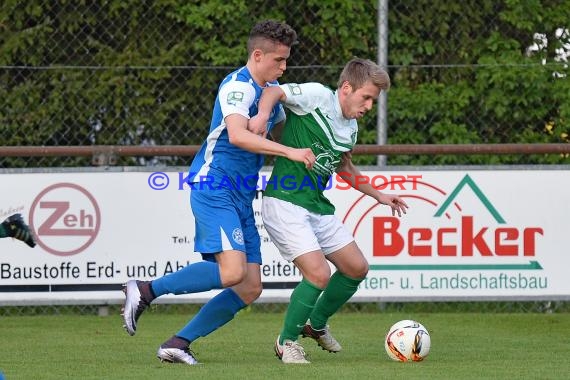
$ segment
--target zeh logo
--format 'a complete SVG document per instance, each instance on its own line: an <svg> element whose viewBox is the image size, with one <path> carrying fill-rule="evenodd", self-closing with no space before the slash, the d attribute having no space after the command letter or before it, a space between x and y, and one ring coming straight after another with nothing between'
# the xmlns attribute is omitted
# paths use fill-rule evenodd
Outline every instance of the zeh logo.
<svg viewBox="0 0 570 380"><path fill-rule="evenodd" d="M379 270L434 270L485 269L491 270L522 269L542 269L541 265L535 260L537 240L544 235L543 227L531 227L509 226L497 209L467 173L450 193L421 179L401 177L398 183L391 184L393 193L397 193L410 204L410 212L401 218L386 215L385 210L379 211L378 207L384 207L372 201L372 206L364 200L366 196L359 197L348 210L343 220L348 225L352 225L355 238L359 235L365 239L367 235L372 237L372 254L374 258L383 259L392 258L396 261L414 262L419 264L371 265L369 268ZM469 211L461 205L469 203ZM371 224L363 222L371 219Z"/></svg>
<svg viewBox="0 0 570 380"><path fill-rule="evenodd" d="M93 195L84 188L76 184L70 183L57 183L44 189L36 196L31 207L29 216L30 228L34 231L38 245L48 252L58 256L69 256L80 253L93 243L99 231L101 222L100 209Z"/></svg>

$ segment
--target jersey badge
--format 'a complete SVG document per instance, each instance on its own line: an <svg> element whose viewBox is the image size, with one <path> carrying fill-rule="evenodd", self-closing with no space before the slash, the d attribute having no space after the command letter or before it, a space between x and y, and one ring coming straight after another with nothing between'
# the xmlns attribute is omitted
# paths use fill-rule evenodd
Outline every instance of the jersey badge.
<svg viewBox="0 0 570 380"><path fill-rule="evenodd" d="M302 93L302 91L299 85L297 84L288 84L289 89L292 95L301 95Z"/></svg>
<svg viewBox="0 0 570 380"><path fill-rule="evenodd" d="M230 92L227 97L227 104L234 105L237 103L235 102L242 102L244 97L244 93L243 92L233 91L234 92Z"/></svg>

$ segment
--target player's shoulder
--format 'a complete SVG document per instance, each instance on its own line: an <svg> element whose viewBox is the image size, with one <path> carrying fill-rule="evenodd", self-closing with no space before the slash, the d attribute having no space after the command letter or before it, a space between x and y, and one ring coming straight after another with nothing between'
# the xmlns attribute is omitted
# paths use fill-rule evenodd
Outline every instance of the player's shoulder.
<svg viewBox="0 0 570 380"><path fill-rule="evenodd" d="M324 84L317 82L310 82L306 83L307 86L314 89L315 91L319 91L327 93L332 93L333 91L332 89Z"/></svg>
<svg viewBox="0 0 570 380"><path fill-rule="evenodd" d="M220 87L223 87L227 85L233 86L246 87L253 87L252 81L253 81L251 75L245 66L244 66L228 74L221 83Z"/></svg>
<svg viewBox="0 0 570 380"><path fill-rule="evenodd" d="M244 66L234 72L235 73L234 80L240 82L245 82L250 84L253 80L253 78L250 73L248 69Z"/></svg>
<svg viewBox="0 0 570 380"><path fill-rule="evenodd" d="M334 92L328 87L320 83L316 82L307 82L305 83L290 83L282 84L281 87L288 95L297 96L321 97L326 98L330 97Z"/></svg>
<svg viewBox="0 0 570 380"><path fill-rule="evenodd" d="M252 83L251 77L247 71L242 68L227 75L225 79L222 82L219 88L219 95L236 94L240 94L240 98L244 99L247 98L256 98L256 90Z"/></svg>
<svg viewBox="0 0 570 380"><path fill-rule="evenodd" d="M318 92L333 92L330 88L323 84L318 82L306 82L304 83L289 83L281 84L281 86L286 86L290 88L301 88L302 90Z"/></svg>

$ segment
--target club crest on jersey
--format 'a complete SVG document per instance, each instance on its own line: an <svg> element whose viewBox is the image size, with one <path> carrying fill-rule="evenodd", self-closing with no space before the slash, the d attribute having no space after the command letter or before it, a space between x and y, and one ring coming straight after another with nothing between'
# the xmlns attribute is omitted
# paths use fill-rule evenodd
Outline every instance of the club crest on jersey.
<svg viewBox="0 0 570 380"><path fill-rule="evenodd" d="M232 239L237 243L241 245L245 244L244 243L244 240L243 233L241 229L242 228L235 228L232 232Z"/></svg>
<svg viewBox="0 0 570 380"><path fill-rule="evenodd" d="M312 149L316 156L316 160L313 169L317 174L325 176L329 176L333 174L340 163L340 159L337 157L330 151L325 149L320 143L316 142L312 144Z"/></svg>
<svg viewBox="0 0 570 380"><path fill-rule="evenodd" d="M302 91L299 85L297 84L287 84L292 95L301 95L302 93Z"/></svg>
<svg viewBox="0 0 570 380"><path fill-rule="evenodd" d="M227 104L235 105L237 101L238 102L242 102L244 97L244 93L242 92L232 91L234 92L230 92L227 97Z"/></svg>

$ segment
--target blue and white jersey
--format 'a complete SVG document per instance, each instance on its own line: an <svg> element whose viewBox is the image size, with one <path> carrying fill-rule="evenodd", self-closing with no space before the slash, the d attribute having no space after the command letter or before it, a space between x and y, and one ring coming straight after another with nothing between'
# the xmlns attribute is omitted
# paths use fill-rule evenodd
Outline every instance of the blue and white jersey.
<svg viewBox="0 0 570 380"><path fill-rule="evenodd" d="M238 200L249 203L253 201L256 191L258 173L264 163L264 155L252 153L242 149L230 143L225 121L226 116L233 114L239 114L249 119L258 113L258 104L263 88L256 84L246 66L245 66L227 75L220 85L213 110L212 119L208 136L190 166L188 182L192 189L209 188L231 188ZM275 124L285 119L285 114L282 106L278 103L272 111L267 127L268 133ZM278 85L277 81L267 84L267 86Z"/></svg>

